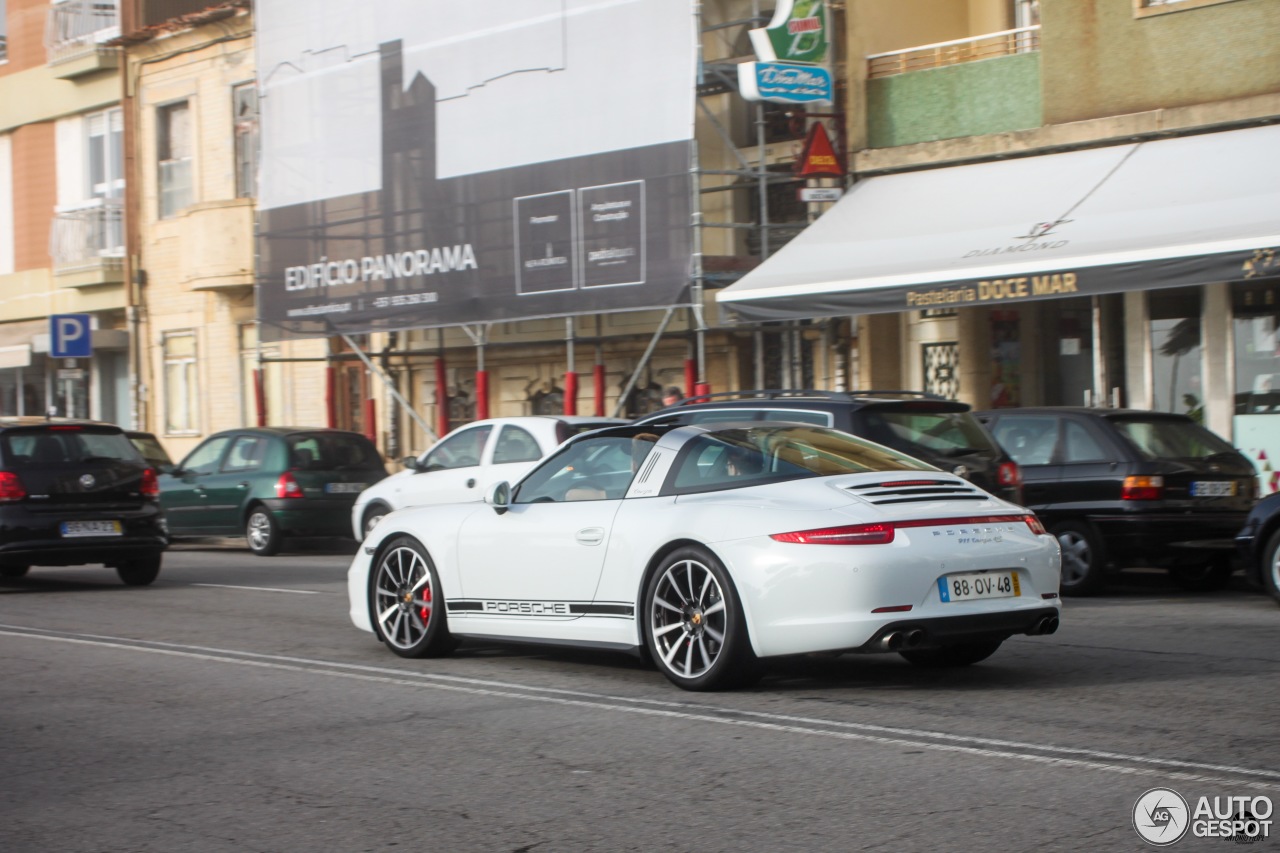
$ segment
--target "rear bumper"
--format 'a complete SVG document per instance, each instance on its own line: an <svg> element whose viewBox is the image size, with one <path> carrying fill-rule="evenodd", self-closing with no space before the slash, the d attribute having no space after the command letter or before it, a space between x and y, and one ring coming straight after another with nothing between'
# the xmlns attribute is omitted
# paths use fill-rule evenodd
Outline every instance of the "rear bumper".
<svg viewBox="0 0 1280 853"><path fill-rule="evenodd" d="M11 565L76 565L111 562L153 555L166 549L169 544L169 536L159 506L148 504L139 508L126 510L96 509L68 512L32 511L21 505L4 507L0 512L0 563ZM61 535L61 522L72 520L89 521L119 521L123 535L66 538Z"/></svg>
<svg viewBox="0 0 1280 853"><path fill-rule="evenodd" d="M1147 558L1164 559L1234 551L1236 547L1235 538L1245 522L1248 513L1240 512L1209 516L1182 514L1120 515L1099 515L1090 517L1103 539L1108 556L1114 558Z"/></svg>
<svg viewBox="0 0 1280 853"><path fill-rule="evenodd" d="M1018 634L1039 635L1056 631L1060 610L1055 605L1039 608L981 614L972 614L901 620L883 626L864 644L854 651L862 653L875 653L898 650L901 646L889 645L895 634L899 637L911 635L910 649L938 648L961 643L988 640L1002 640ZM1044 630L1045 620L1052 620L1052 629Z"/></svg>
<svg viewBox="0 0 1280 853"><path fill-rule="evenodd" d="M349 500L269 499L264 502L286 536L347 537L351 535L351 511L354 500L353 496Z"/></svg>

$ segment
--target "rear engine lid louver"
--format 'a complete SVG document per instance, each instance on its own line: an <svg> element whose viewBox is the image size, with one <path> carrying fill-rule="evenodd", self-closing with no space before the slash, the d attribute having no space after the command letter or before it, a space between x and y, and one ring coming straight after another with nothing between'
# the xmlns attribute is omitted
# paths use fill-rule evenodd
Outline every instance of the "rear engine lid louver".
<svg viewBox="0 0 1280 853"><path fill-rule="evenodd" d="M886 505L915 502L956 501L989 501L989 496L966 481L943 477L939 478L917 478L866 483L845 487L854 495L874 505Z"/></svg>

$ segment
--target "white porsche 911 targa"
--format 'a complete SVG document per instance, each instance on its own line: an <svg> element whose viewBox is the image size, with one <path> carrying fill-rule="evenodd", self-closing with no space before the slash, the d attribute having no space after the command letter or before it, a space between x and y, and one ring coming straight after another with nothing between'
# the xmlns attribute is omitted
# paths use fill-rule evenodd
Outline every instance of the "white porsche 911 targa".
<svg viewBox="0 0 1280 853"><path fill-rule="evenodd" d="M962 666L986 659L1012 634L1052 634L1059 624L1059 548L1034 515L916 459L841 432L807 425L752 423L680 426L621 426L573 437L516 484L493 484L483 502L412 508L389 514L370 532L349 571L350 619L403 657L441 656L467 637L647 652L666 676L683 689L702 690L741 684L753 677L758 659L818 652L897 652L914 664Z"/></svg>

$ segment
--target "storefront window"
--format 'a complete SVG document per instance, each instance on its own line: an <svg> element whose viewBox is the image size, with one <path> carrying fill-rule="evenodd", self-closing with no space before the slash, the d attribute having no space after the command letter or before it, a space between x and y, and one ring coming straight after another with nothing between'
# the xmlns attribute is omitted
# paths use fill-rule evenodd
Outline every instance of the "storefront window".
<svg viewBox="0 0 1280 853"><path fill-rule="evenodd" d="M1267 284L1237 284L1232 287L1235 367L1235 393L1234 444L1256 464L1263 495L1280 490L1280 333L1280 282Z"/></svg>
<svg viewBox="0 0 1280 853"><path fill-rule="evenodd" d="M1201 293L1199 287L1150 291L1149 298L1150 326L1153 373L1152 401L1154 410L1188 415L1203 423L1204 401L1201 373L1202 358L1201 339Z"/></svg>
<svg viewBox="0 0 1280 853"><path fill-rule="evenodd" d="M0 370L0 416L19 416L23 415L40 416L46 414L46 400L44 362L42 356L36 364L26 367Z"/></svg>

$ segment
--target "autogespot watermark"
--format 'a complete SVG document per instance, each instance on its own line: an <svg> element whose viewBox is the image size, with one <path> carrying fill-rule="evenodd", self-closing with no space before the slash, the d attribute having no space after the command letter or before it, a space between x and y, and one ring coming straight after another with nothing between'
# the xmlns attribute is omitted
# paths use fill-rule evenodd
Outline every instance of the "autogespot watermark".
<svg viewBox="0 0 1280 853"><path fill-rule="evenodd" d="M1132 823L1139 836L1150 845L1162 847L1173 845L1189 833L1196 838L1219 838L1249 845L1259 839L1269 839L1273 804L1268 796L1199 796L1193 808L1186 799L1171 788L1159 787L1144 792L1133 805Z"/></svg>

